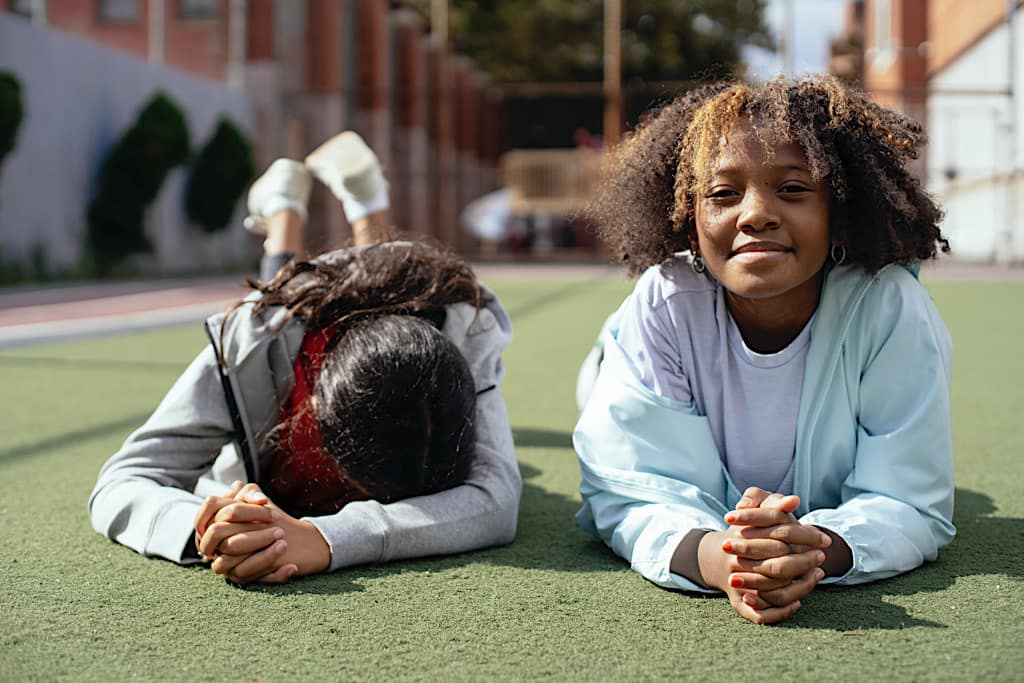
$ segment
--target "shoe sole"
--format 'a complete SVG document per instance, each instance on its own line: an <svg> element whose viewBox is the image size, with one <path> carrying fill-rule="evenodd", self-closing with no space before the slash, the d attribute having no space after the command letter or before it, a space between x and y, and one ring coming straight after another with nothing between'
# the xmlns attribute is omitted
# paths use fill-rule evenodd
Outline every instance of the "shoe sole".
<svg viewBox="0 0 1024 683"><path fill-rule="evenodd" d="M305 160L307 168L318 178L336 190L343 189L357 199L372 199L380 191L383 179L376 155L360 136L352 131L344 131L326 141L307 156ZM335 178L340 181L342 188L336 188L331 180Z"/></svg>

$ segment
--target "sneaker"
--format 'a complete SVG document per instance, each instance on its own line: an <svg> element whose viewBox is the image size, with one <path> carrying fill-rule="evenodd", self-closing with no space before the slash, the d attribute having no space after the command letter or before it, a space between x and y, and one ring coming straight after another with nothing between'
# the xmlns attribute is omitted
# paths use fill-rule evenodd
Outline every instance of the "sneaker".
<svg viewBox="0 0 1024 683"><path fill-rule="evenodd" d="M350 221L357 219L370 212L387 208L388 183L384 177L377 156L356 132L345 131L328 140L306 157L306 166L315 177L328 186L336 197L342 202L346 215Z"/></svg>
<svg viewBox="0 0 1024 683"><path fill-rule="evenodd" d="M312 186L312 178L306 167L298 161L282 158L274 161L260 177L256 179L249 190L247 206L250 215L245 219L244 224L247 229L255 234L266 234L266 221L274 212L286 209L293 209L305 215L308 201Z"/></svg>

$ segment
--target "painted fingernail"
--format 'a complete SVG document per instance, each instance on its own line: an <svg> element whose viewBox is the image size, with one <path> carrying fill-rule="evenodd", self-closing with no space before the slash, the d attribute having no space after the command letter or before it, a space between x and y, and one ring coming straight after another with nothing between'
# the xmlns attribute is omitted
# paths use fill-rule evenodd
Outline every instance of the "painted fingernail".
<svg viewBox="0 0 1024 683"><path fill-rule="evenodd" d="M725 516L725 521L730 524L732 524L736 521L737 517L735 514L730 513Z"/></svg>
<svg viewBox="0 0 1024 683"><path fill-rule="evenodd" d="M819 551L816 555L816 559L819 564L824 562L826 558L826 556L824 552Z"/></svg>
<svg viewBox="0 0 1024 683"><path fill-rule="evenodd" d="M272 533L273 539L283 539L285 535L284 531L280 528L276 528Z"/></svg>
<svg viewBox="0 0 1024 683"><path fill-rule="evenodd" d="M732 552L733 548L733 543L729 540L727 540L723 542L722 547L723 551L728 552Z"/></svg>
<svg viewBox="0 0 1024 683"><path fill-rule="evenodd" d="M742 578L738 576L731 576L729 579L730 586L737 588L742 587L744 582Z"/></svg>

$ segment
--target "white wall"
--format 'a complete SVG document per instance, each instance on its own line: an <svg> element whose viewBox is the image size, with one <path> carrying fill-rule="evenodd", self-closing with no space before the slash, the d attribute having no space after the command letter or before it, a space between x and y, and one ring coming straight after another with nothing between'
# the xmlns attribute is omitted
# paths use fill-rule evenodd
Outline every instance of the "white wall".
<svg viewBox="0 0 1024 683"><path fill-rule="evenodd" d="M247 131L252 131L251 108L244 92L229 90L223 85L159 66L64 33L35 26L18 17L0 12L0 70L11 70L21 83L25 114L14 151L0 165L0 259L27 260L34 249L42 247L52 268L70 268L79 262L86 237L86 207L94 192L101 163L114 144L134 120L141 107L159 89L167 93L185 113L194 152L206 142L223 114ZM158 198L150 208L146 227L154 246L154 254L139 261L148 272L208 271L252 263L259 244L241 228L243 200L227 230L211 236L189 225L183 208L188 169L180 167L169 174Z"/></svg>
<svg viewBox="0 0 1024 683"><path fill-rule="evenodd" d="M998 93L1009 88L1009 32L1005 23L1001 24L931 79L928 109L929 146L928 155L928 186L946 208L947 216L943 228L950 240L954 255L963 260L1017 262L1024 260L1024 204L1021 200L1024 178L1016 177L1012 189L1009 180L1010 167L1020 170L1024 139L1024 14L1018 10L1015 26L1014 84L1018 102L1015 133L1011 139L1009 98L1004 94L970 95L984 91ZM955 178L949 178L946 171L955 171Z"/></svg>

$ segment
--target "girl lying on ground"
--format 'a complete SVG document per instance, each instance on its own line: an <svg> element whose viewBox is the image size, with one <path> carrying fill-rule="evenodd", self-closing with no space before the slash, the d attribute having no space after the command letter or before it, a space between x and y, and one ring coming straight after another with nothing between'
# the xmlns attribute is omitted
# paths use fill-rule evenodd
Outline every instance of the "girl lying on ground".
<svg viewBox="0 0 1024 683"><path fill-rule="evenodd" d="M938 226L942 214L905 166L924 142L920 125L847 89L829 76L756 85L718 84L688 93L667 106L618 149L594 212L604 237L620 251L634 273L644 273L603 334L603 361L574 436L582 472L580 522L648 579L666 588L725 592L735 612L758 624L789 618L818 583L853 584L890 577L932 560L953 537L953 477L949 395L951 344L948 332L916 275L919 262L949 248Z"/></svg>
<svg viewBox="0 0 1024 683"><path fill-rule="evenodd" d="M362 563L460 552L511 542L515 533L521 483L500 384L504 372L500 355L512 336L509 321L498 300L477 282L470 268L456 257L423 244L390 241L386 185L375 156L355 133L342 133L301 162L278 160L255 182L249 196L249 228L267 234L261 282L249 282L255 291L227 312L206 322L211 344L199 354L152 415L103 467L88 505L95 530L143 554L186 564L212 559L212 570L235 582L273 582ZM292 259L300 251L313 174L337 194L353 227L356 245L306 261Z"/></svg>

